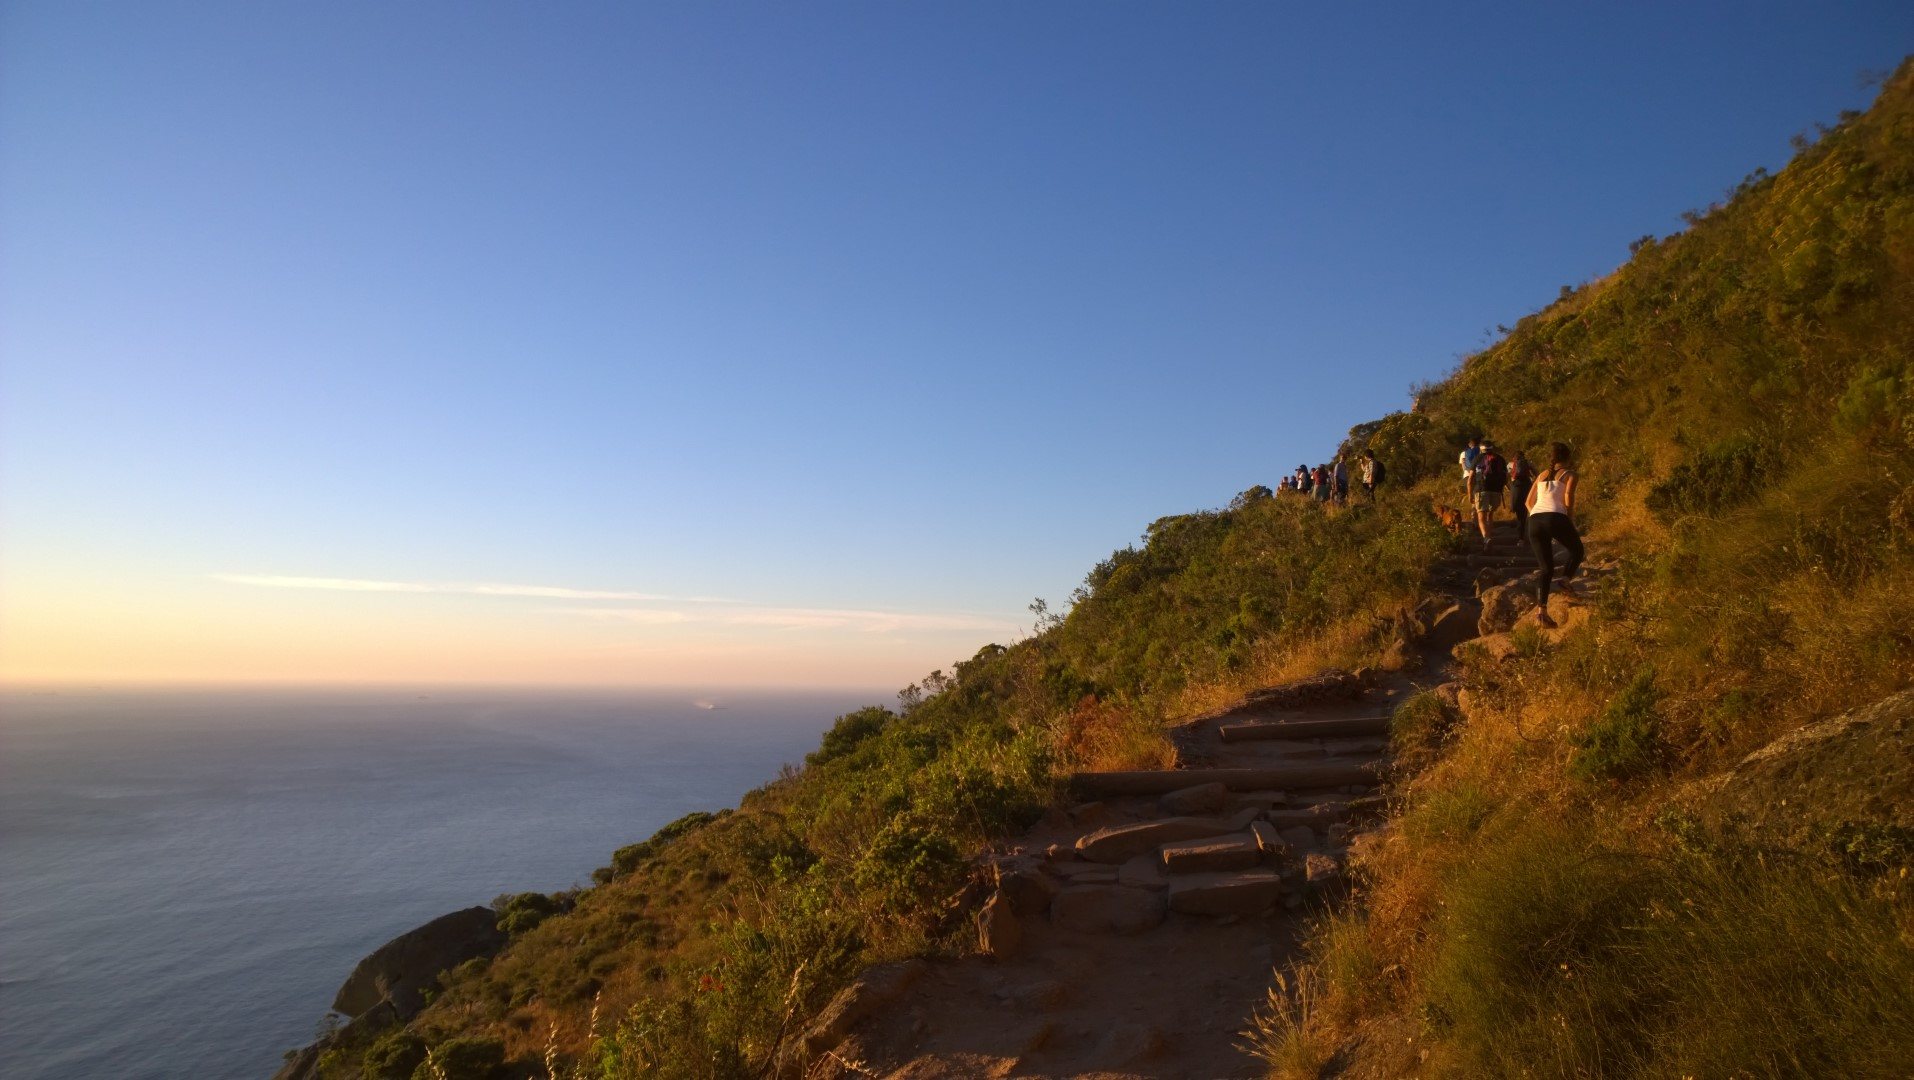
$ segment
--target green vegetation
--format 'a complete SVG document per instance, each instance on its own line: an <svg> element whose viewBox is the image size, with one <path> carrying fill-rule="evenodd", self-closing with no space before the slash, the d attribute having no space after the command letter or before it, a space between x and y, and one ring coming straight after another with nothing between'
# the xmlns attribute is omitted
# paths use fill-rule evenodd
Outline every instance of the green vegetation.
<svg viewBox="0 0 1914 1080"><path fill-rule="evenodd" d="M1053 801L1063 771L1168 763L1163 722L1256 686L1332 664L1390 664L1428 566L1448 541L1426 511L1431 498L1455 502L1454 447L1478 431L1538 459L1555 439L1578 448L1584 533L1620 567L1602 583L1587 624L1559 639L1524 631L1507 662L1465 649L1466 721L1433 695L1405 701L1391 727L1409 774L1393 794L1401 813L1385 841L1362 848L1362 911L1329 916L1251 1041L1285 1075L1311 1075L1340 1055L1370 1056L1370 1075L1701 1076L1889 1076L1914 1046L1914 908L1905 831L1856 820L1812 850L1772 851L1669 810L1677 789L1785 733L1914 683L1914 69L1914 65L1902 67L1871 112L1821 132L1781 174L1756 173L1679 235L1639 240L1616 273L1564 293L1397 413L1354 428L1343 452L1375 448L1391 479L1383 501L1335 510L1252 487L1225 509L1165 518L1093 570L1062 614L1037 603L1035 634L992 646L900 693L898 705L840 717L805 763L747 796L735 811L688 817L615 854L592 888L547 904L514 896L500 908L514 938L497 960L461 967L407 1035L328 1058L338 1078L400 1069L413 1051L493 1038L518 1074L553 1066L603 1078L759 1075L860 965L908 954L965 949L974 853L1031 822Z"/></svg>
<svg viewBox="0 0 1914 1080"><path fill-rule="evenodd" d="M400 1071L414 1052L475 1038L498 1040L511 1071L569 1070L605 1078L755 1076L797 1037L799 1026L864 964L910 954L968 949L974 854L1027 826L1054 801L1059 777L1072 769L1168 764L1165 721L1303 666L1396 662L1399 617L1446 539L1425 516L1388 503L1333 510L1259 489L1248 491L1225 509L1161 519L1137 547L1118 552L1094 569L1064 614L1036 603L1037 632L1011 645L993 645L901 692L896 708L864 708L838 719L804 763L747 796L735 810L689 815L614 853L588 890L560 895L508 894L494 903L512 942L496 960L467 964L441 978L446 988L403 1035L329 1058L329 1077L372 1076Z"/></svg>
<svg viewBox="0 0 1914 1080"><path fill-rule="evenodd" d="M1364 918L1327 923L1312 942L1308 1009L1271 1009L1259 1047L1278 1075L1316 1076L1312 1064L1353 1052L1377 1076L1897 1076L1914 1053L1914 846L1892 821L1843 822L1788 848L1680 808L1688 786L1795 728L1877 700L1914 682L1914 298L1914 63L1889 80L1874 110L1822 131L1781 174L1756 174L1679 236L1639 241L1625 267L1565 294L1418 396L1418 408L1357 430L1433 497L1445 496L1453 445L1476 430L1531 453L1559 439L1577 448L1585 502L1579 517L1594 551L1620 560L1591 605L1592 621L1558 641L1531 633L1508 662L1464 650L1469 716L1442 740L1434 707L1412 699L1398 713L1394 735L1414 773L1396 791L1403 809L1387 841L1364 849Z"/></svg>
<svg viewBox="0 0 1914 1080"><path fill-rule="evenodd" d="M1653 668L1645 668L1611 701L1598 719L1572 741L1575 751L1568 765L1568 774L1582 780L1621 780L1645 775L1659 763L1662 752L1656 708L1659 700Z"/></svg>

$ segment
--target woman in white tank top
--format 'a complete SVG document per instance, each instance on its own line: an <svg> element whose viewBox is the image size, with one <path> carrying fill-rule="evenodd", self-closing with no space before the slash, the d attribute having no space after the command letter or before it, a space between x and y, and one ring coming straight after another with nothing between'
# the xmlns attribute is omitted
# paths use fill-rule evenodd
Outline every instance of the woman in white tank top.
<svg viewBox="0 0 1914 1080"><path fill-rule="evenodd" d="M1564 569L1564 581L1574 577L1584 557L1584 548L1573 519L1576 477L1571 467L1571 452L1565 443L1552 444L1550 465L1539 475L1528 496L1529 519L1528 538L1542 572L1538 587L1540 608L1539 621L1544 628L1556 625L1549 612L1549 603L1554 567L1554 544L1560 542L1570 555Z"/></svg>

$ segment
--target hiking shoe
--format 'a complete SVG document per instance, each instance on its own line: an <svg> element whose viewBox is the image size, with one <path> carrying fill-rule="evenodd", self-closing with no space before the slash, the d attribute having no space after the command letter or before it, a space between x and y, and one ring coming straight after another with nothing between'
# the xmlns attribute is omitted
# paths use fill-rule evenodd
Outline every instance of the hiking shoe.
<svg viewBox="0 0 1914 1080"><path fill-rule="evenodd" d="M1538 625L1545 629L1554 629L1559 626L1551 617L1545 609L1538 613Z"/></svg>

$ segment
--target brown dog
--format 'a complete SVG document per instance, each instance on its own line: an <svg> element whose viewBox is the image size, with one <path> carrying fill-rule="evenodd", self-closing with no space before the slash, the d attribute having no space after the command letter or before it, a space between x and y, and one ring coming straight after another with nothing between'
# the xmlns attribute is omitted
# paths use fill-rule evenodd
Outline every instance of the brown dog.
<svg viewBox="0 0 1914 1080"><path fill-rule="evenodd" d="M1441 524L1453 535L1461 535L1466 531L1468 520L1464 512L1453 507L1439 503L1434 503L1433 509Z"/></svg>

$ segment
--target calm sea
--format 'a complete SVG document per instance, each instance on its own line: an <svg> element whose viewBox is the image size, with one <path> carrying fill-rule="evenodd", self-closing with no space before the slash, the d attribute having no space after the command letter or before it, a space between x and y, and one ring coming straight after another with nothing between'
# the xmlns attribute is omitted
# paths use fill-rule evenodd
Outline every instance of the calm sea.
<svg viewBox="0 0 1914 1080"><path fill-rule="evenodd" d="M265 1080L287 1050L310 1040L337 987L359 958L393 936L440 914L512 891L551 891L587 881L614 849L691 810L724 808L814 746L833 716L880 699L881 694L731 694L694 701L693 696L602 692L235 691L0 693L0 1075L15 1080Z"/></svg>

